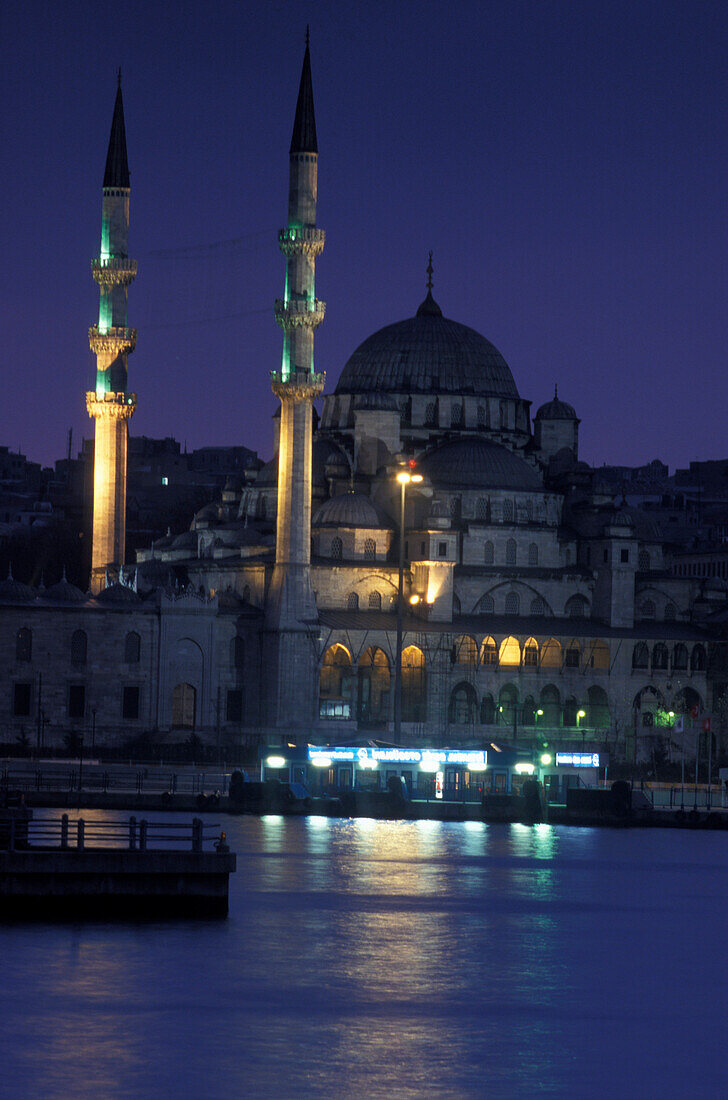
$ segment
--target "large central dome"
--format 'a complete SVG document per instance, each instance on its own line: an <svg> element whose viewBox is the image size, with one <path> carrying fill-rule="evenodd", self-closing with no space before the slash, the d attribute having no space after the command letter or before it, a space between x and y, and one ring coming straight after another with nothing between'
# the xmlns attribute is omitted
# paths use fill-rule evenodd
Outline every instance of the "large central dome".
<svg viewBox="0 0 728 1100"><path fill-rule="evenodd" d="M336 387L336 394L356 394L374 392L405 394L452 394L518 398L518 392L509 367L500 353L486 338L467 326L444 317L429 291L415 317L386 326L369 337L356 349L347 362Z"/></svg>

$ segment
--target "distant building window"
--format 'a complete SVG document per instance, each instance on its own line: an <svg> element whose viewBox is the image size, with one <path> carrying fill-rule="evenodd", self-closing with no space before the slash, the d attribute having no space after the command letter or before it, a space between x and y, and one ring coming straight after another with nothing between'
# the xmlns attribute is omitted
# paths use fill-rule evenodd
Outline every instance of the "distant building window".
<svg viewBox="0 0 728 1100"><path fill-rule="evenodd" d="M438 556L443 558L447 556L447 542L438 542Z"/></svg>
<svg viewBox="0 0 728 1100"><path fill-rule="evenodd" d="M232 647L233 667L238 670L245 668L245 643L243 638L238 635L237 634L233 640Z"/></svg>
<svg viewBox="0 0 728 1100"><path fill-rule="evenodd" d="M507 499L503 501L503 523L514 523L514 503L512 499Z"/></svg>
<svg viewBox="0 0 728 1100"><path fill-rule="evenodd" d="M534 543L529 544L528 557L528 562L529 566L538 566L538 546Z"/></svg>
<svg viewBox="0 0 728 1100"><path fill-rule="evenodd" d="M509 539L506 544L506 564L516 565L517 549L516 541L512 539Z"/></svg>
<svg viewBox="0 0 728 1100"><path fill-rule="evenodd" d="M126 664L139 663L140 659L140 635L135 632L130 632L126 635L125 644L124 659Z"/></svg>
<svg viewBox="0 0 728 1100"><path fill-rule="evenodd" d="M706 667L706 653L704 647L701 645L697 645L692 649L691 660L691 669L694 671L704 671Z"/></svg>
<svg viewBox="0 0 728 1100"><path fill-rule="evenodd" d="M486 428L486 411L483 405L479 405L477 408L477 425L479 429Z"/></svg>
<svg viewBox="0 0 728 1100"><path fill-rule="evenodd" d="M665 621L674 621L677 616L677 612L674 603L668 602L665 607L664 613L664 617Z"/></svg>
<svg viewBox="0 0 728 1100"><path fill-rule="evenodd" d="M566 648L565 655L564 664L566 668L578 668L580 661L580 649L578 645L572 645Z"/></svg>
<svg viewBox="0 0 728 1100"><path fill-rule="evenodd" d="M673 668L676 670L686 670L688 666L688 652L687 648L684 644L680 643L674 647L673 654Z"/></svg>
<svg viewBox="0 0 728 1100"><path fill-rule="evenodd" d="M483 613L492 614L494 611L494 601L492 595L484 595L480 601L480 611Z"/></svg>
<svg viewBox="0 0 728 1100"><path fill-rule="evenodd" d="M545 605L543 600L541 597L537 597L531 602L530 609L530 615L545 615Z"/></svg>
<svg viewBox="0 0 728 1100"><path fill-rule="evenodd" d="M32 687L31 683L23 682L16 682L13 686L13 715L17 717L25 717L30 716L31 710L31 693Z"/></svg>
<svg viewBox="0 0 728 1100"><path fill-rule="evenodd" d="M649 653L647 645L643 642L640 642L635 645L633 652L632 667L636 669L647 669L649 660Z"/></svg>
<svg viewBox="0 0 728 1100"><path fill-rule="evenodd" d="M366 538L364 546L364 555L366 560L375 560L376 556L376 544L375 540L371 538Z"/></svg>
<svg viewBox="0 0 728 1100"><path fill-rule="evenodd" d="M629 548L622 548L620 552L620 557L621 563L629 563Z"/></svg>
<svg viewBox="0 0 728 1100"><path fill-rule="evenodd" d="M341 560L343 552L343 544L341 539L337 536L331 540L331 558L335 560Z"/></svg>
<svg viewBox="0 0 728 1100"><path fill-rule="evenodd" d="M123 687L122 710L122 717L126 720L137 720L139 717L140 689L138 685L126 685Z"/></svg>
<svg viewBox="0 0 728 1100"><path fill-rule="evenodd" d="M459 518L461 511L461 503L459 497L451 497L449 504L449 510L451 518Z"/></svg>
<svg viewBox="0 0 728 1100"><path fill-rule="evenodd" d="M461 427L463 422L463 410L462 405L458 404L451 405L451 427Z"/></svg>
<svg viewBox="0 0 728 1100"><path fill-rule="evenodd" d="M70 684L68 691L68 717L74 719L82 719L85 715L86 690L84 684Z"/></svg>
<svg viewBox="0 0 728 1100"><path fill-rule="evenodd" d="M565 609L567 617L572 618L585 618L588 613L588 602L585 597L576 594L567 601Z"/></svg>
<svg viewBox="0 0 728 1100"><path fill-rule="evenodd" d="M359 601L357 593L353 592L348 594L347 601L347 609L352 610L358 610L359 605Z"/></svg>
<svg viewBox="0 0 728 1100"><path fill-rule="evenodd" d="M518 593L510 592L506 595L505 604L505 613L508 615L518 615L519 613L520 602Z"/></svg>
<svg viewBox="0 0 728 1100"><path fill-rule="evenodd" d="M16 662L30 662L32 653L32 631L26 627L22 627L17 631L16 638Z"/></svg>
<svg viewBox="0 0 728 1100"><path fill-rule="evenodd" d="M653 669L658 670L666 670L668 667L668 651L666 646L662 643L658 643L653 647L652 664Z"/></svg>
<svg viewBox="0 0 728 1100"><path fill-rule="evenodd" d="M484 564L494 564L494 545L492 541L486 541L484 545Z"/></svg>
<svg viewBox="0 0 728 1100"><path fill-rule="evenodd" d="M603 559L604 563L608 563L609 559L609 554L608 549L605 548L603 552Z"/></svg>
<svg viewBox="0 0 728 1100"><path fill-rule="evenodd" d="M645 619L654 619L656 615L656 608L654 602L648 599L642 602L640 609L640 618Z"/></svg>
<svg viewBox="0 0 728 1100"><path fill-rule="evenodd" d="M87 634L82 630L78 630L73 633L71 640L71 663L75 666L85 666L87 659Z"/></svg>
<svg viewBox="0 0 728 1100"><path fill-rule="evenodd" d="M369 609L376 610L381 610L381 595L378 591L374 591L369 593L368 602Z"/></svg>
<svg viewBox="0 0 728 1100"><path fill-rule="evenodd" d="M228 689L226 700L226 722L241 722L243 710L243 694L241 689Z"/></svg>
<svg viewBox="0 0 728 1100"><path fill-rule="evenodd" d="M163 476L161 480L162 486L168 486L169 482L169 478L167 476Z"/></svg>
<svg viewBox="0 0 728 1100"><path fill-rule="evenodd" d="M639 571L644 572L649 571L650 567L650 557L649 553L645 548L639 551L638 562L638 567Z"/></svg>
<svg viewBox="0 0 728 1100"><path fill-rule="evenodd" d="M437 408L435 402L428 402L425 413L425 425L429 427L435 427L437 424Z"/></svg>

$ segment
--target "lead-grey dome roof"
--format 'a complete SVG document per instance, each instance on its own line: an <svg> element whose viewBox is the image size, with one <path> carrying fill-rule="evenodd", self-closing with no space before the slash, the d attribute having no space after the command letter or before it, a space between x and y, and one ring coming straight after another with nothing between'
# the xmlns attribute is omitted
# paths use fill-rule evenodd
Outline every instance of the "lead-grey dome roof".
<svg viewBox="0 0 728 1100"><path fill-rule="evenodd" d="M354 352L346 363L335 390L336 394L387 393L404 393L473 395L518 398L518 392L508 364L492 343L473 329L442 316L440 309L429 294L415 317L386 326L367 338Z"/></svg>
<svg viewBox="0 0 728 1100"><path fill-rule="evenodd" d="M483 438L474 436L446 442L421 460L419 468L423 475L434 487L458 489L498 489L528 491L543 490L543 485L537 472L522 458L507 448Z"/></svg>
<svg viewBox="0 0 728 1100"><path fill-rule="evenodd" d="M349 492L331 498L320 505L312 519L312 526L318 527L325 526L379 528L391 528L391 522L381 514L371 500L363 493Z"/></svg>

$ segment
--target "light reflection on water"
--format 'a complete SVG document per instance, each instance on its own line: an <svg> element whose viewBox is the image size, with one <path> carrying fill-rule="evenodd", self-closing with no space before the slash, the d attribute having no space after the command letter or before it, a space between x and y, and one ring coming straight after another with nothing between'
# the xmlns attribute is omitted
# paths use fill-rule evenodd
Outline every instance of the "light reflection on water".
<svg viewBox="0 0 728 1100"><path fill-rule="evenodd" d="M0 926L5 1016L0 1041L3 1095L58 1097L290 1097L553 1096L723 1095L723 1021L728 958L723 926L728 896L728 848L724 834L650 830L620 831L426 822L386 822L268 817L223 819L231 846L238 854L238 873L231 878L231 916L226 922Z"/></svg>

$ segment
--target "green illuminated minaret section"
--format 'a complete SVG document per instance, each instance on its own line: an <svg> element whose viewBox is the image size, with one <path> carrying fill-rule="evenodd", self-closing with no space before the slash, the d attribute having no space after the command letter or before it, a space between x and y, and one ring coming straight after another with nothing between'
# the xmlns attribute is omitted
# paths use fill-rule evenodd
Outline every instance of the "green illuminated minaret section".
<svg viewBox="0 0 728 1100"><path fill-rule="evenodd" d="M288 226L279 232L279 246L286 260L285 296L275 302L275 317L283 332L282 370L271 372L272 389L281 402L279 442L276 559L267 601L266 616L271 638L270 673L275 680L268 697L276 700L276 713L269 717L277 726L295 727L312 720L316 679L312 661L311 631L318 618L310 572L313 402L323 391L325 375L314 371L314 332L324 318L325 304L315 297L315 261L324 248L324 232L316 226L318 157L308 33L289 153Z"/></svg>
<svg viewBox="0 0 728 1100"><path fill-rule="evenodd" d="M137 265L128 255L129 205L130 189L120 71L102 188L102 220L100 256L92 262L92 273L100 292L98 324L89 329L89 344L96 357L95 389L85 395L88 413L95 421L95 451L92 564L91 588L95 592L102 588L108 571L116 572L124 564L128 421L135 411L136 395L127 391L127 360L136 343L136 330L127 327L127 306L128 288L136 275Z"/></svg>

